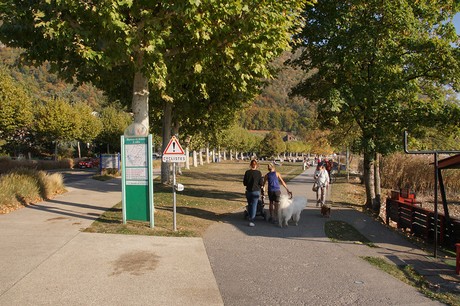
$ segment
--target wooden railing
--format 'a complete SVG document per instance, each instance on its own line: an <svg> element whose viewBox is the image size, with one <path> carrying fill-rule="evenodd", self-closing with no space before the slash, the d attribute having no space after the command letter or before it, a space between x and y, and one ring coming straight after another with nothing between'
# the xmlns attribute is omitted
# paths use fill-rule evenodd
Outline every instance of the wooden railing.
<svg viewBox="0 0 460 306"><path fill-rule="evenodd" d="M408 230L410 230L410 233L428 242L433 242L435 233L435 216L434 211L422 208L421 204L417 203L415 199L415 194L411 193L405 190L398 191L392 191L391 197L387 198L386 203L386 222L388 225L390 220L396 222L398 228ZM438 240L440 244L450 248L455 249L455 244L460 242L460 219L450 218L450 223L447 223L444 214L438 213Z"/></svg>

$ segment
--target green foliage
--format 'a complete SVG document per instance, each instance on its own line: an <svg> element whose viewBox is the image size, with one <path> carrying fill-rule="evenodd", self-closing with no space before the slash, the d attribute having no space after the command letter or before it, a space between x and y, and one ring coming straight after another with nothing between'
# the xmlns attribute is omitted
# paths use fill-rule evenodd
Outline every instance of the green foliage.
<svg viewBox="0 0 460 306"><path fill-rule="evenodd" d="M222 146L230 150L235 150L239 152L256 152L259 147L262 138L259 136L251 133L247 130L237 126L233 125L232 127L224 131L222 139Z"/></svg>
<svg viewBox="0 0 460 306"><path fill-rule="evenodd" d="M102 94L89 84L66 84L55 75L48 72L49 65L45 63L37 67L22 65L19 62L20 49L0 47L0 58L3 64L1 71L1 92L10 91L5 97L9 97L2 106L5 111L0 115L3 119L10 117L9 122L15 122L15 126L9 126L10 136L1 137L5 154L16 156L20 153L25 154L29 152L36 156L37 154L48 153L54 149L51 142L56 140L40 127L37 121L31 124L36 116L46 126L53 117L47 118L46 109L40 114L40 105L50 100L57 99L64 103L69 105L63 115L68 117L61 118L66 122L70 116L75 127L75 138L61 142L58 146L59 150L69 150L68 156L73 156L73 148L69 145L77 140L87 143L91 143L102 128L100 121L94 114L93 110L101 108L107 101ZM15 102L17 111L14 115L10 112ZM23 124L24 113L28 116L28 124ZM52 114L60 117L60 110ZM16 88L12 92L11 88ZM71 116L67 115L70 111Z"/></svg>
<svg viewBox="0 0 460 306"><path fill-rule="evenodd" d="M277 156L281 153L286 151L286 146L279 131L274 130L267 133L260 145L259 151L261 156L271 157L276 156Z"/></svg>
<svg viewBox="0 0 460 306"><path fill-rule="evenodd" d="M0 59L7 71L18 84L18 86L22 86L35 99L41 100L47 98L60 98L74 103L83 102L91 106L93 109L98 110L99 105L106 102L106 99L101 91L97 89L89 83L77 84L74 82L66 83L55 74L49 72L50 64L46 62L36 67L26 65L20 61L21 48L11 48L2 46L0 49Z"/></svg>
<svg viewBox="0 0 460 306"><path fill-rule="evenodd" d="M368 206L372 203L374 190L371 169L376 153L388 154L402 148L402 131L419 132L423 127L456 126L460 124L459 103L446 102L446 87L455 90L460 90L460 58L458 48L458 38L451 20L459 9L459 4L454 1L431 2L402 0L396 5L390 1L367 0L345 1L326 0L318 2L314 8L307 7L304 13L306 22L301 33L295 37L302 54L294 63L311 74L295 88L295 92L318 103L318 116L323 128L333 129L340 125L344 125L351 130L355 147L364 154L364 172Z"/></svg>
<svg viewBox="0 0 460 306"><path fill-rule="evenodd" d="M307 8L304 15L307 22L301 34L296 37L304 51L301 57L296 62L303 70L315 72L297 87L295 91L317 103L322 112L318 113L324 127L334 128L339 125L355 125L359 133L355 136L361 139L360 146L366 152L391 152L401 147L401 134L404 129L414 130L423 125L433 126L450 124L455 125L459 122L458 111L458 104L445 103L444 86L450 86L455 89L459 89L460 82L459 54L455 44L457 38L453 25L449 20L459 8L452 1L423 3L403 0L397 7L389 2L373 1L358 1L353 4L331 0L319 2L314 9Z"/></svg>
<svg viewBox="0 0 460 306"><path fill-rule="evenodd" d="M68 142L75 139L78 139L82 136L80 128L80 114L66 101L59 99L52 100L50 98L37 106L35 125L36 123L36 131L40 134L42 138L49 142Z"/></svg>
<svg viewBox="0 0 460 306"><path fill-rule="evenodd" d="M112 106L103 108L99 116L103 127L101 132L97 137L96 141L104 145L110 146L114 152L120 152L120 137L124 132L127 127L132 123L132 119L130 115Z"/></svg>
<svg viewBox="0 0 460 306"><path fill-rule="evenodd" d="M81 132L80 136L76 139L81 141L85 143L89 143L93 142L98 135L99 135L103 128L103 124L100 119L96 115L96 114L89 105L81 102L73 106L75 112L78 116L77 119L79 120L78 125Z"/></svg>
<svg viewBox="0 0 460 306"><path fill-rule="evenodd" d="M32 100L25 90L13 80L5 69L0 68L0 139L3 139L7 145L14 148L18 148L24 141L28 130L32 125L33 117Z"/></svg>
<svg viewBox="0 0 460 306"><path fill-rule="evenodd" d="M286 142L286 150L287 152L296 153L304 153L311 152L311 150L312 146L304 142L298 141L288 141L290 142Z"/></svg>
<svg viewBox="0 0 460 306"><path fill-rule="evenodd" d="M232 1L217 2L213 1L140 1L86 3L68 0L56 2L19 2L9 1L0 8L0 17L3 22L0 28L0 39L9 45L25 48L25 58L32 62L40 63L49 60L52 69L68 80L91 81L106 92L124 103L128 101L131 93L134 74L140 71L148 82L137 91L150 91L150 100L156 108L163 108L163 102L174 103L173 122L180 122L190 135L197 130L207 133L230 125L236 112L259 91L263 78L269 78L272 74L267 64L288 48L289 41L301 22L300 11L308 1L289 0L281 1L253 1L245 3ZM139 113L139 109L133 108L134 116Z"/></svg>
<svg viewBox="0 0 460 306"><path fill-rule="evenodd" d="M289 96L292 87L296 86L305 76L305 72L284 63L293 59L297 56L286 51L279 57L272 61L271 66L274 70L274 74L273 79L267 80L265 85L250 107L240 112L238 119L242 127L251 130L275 130L290 131L298 134L306 127L311 128L311 121L315 120L315 105L311 103L303 97L295 96Z"/></svg>

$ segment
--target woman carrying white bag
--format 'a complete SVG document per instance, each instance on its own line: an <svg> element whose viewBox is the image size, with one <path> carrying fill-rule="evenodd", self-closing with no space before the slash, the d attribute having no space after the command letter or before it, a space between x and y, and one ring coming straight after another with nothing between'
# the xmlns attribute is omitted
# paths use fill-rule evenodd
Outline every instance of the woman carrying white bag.
<svg viewBox="0 0 460 306"><path fill-rule="evenodd" d="M321 205L322 206L326 204L326 189L328 188L329 184L329 176L324 166L324 164L319 164L316 170L314 175L315 181L313 187L313 191L317 192L316 193L316 201L317 199L316 205L317 207Z"/></svg>

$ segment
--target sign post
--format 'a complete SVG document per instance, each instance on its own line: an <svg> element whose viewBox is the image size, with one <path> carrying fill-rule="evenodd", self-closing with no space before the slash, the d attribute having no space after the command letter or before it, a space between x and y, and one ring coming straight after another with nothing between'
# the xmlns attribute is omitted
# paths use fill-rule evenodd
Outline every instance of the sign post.
<svg viewBox="0 0 460 306"><path fill-rule="evenodd" d="M162 162L173 162L173 228L175 232L177 230L176 223L176 189L182 191L184 187L180 184L176 184L176 162L185 162L187 158L179 142L174 135L169 142L166 148L163 153L162 158Z"/></svg>
<svg viewBox="0 0 460 306"><path fill-rule="evenodd" d="M122 177L122 201L123 225L128 220L150 221L150 227L154 228L154 218L153 213L154 209L153 198L153 175L152 152L152 135L128 135L121 136Z"/></svg>

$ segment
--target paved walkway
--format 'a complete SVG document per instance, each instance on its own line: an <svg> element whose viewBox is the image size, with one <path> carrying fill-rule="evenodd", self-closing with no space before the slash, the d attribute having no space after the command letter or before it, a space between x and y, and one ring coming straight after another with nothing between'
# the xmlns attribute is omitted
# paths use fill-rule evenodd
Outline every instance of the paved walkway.
<svg viewBox="0 0 460 306"><path fill-rule="evenodd" d="M206 254L202 238L177 238L86 233L80 231L88 227L99 215L121 201L121 189L120 180L101 182L90 179L70 183L69 192L54 199L0 216L0 305L190 305L222 305L222 300Z"/></svg>
<svg viewBox="0 0 460 306"><path fill-rule="evenodd" d="M455 285L459 280L452 268L441 265L394 233L365 215L348 208L333 208L331 219L322 218L317 208L310 205L304 210L299 226L282 229L259 219L255 228L249 228L240 211L232 214L224 221L210 227L203 238L178 238L85 233L80 230L89 226L101 213L120 201L120 180L101 182L87 179L71 183L68 193L51 200L0 216L0 305L228 305L411 305L438 305L412 288L363 261L359 256L381 256L394 262L411 264L428 276L430 280L442 287ZM329 220L343 220L351 224L380 247L373 248L353 243L332 242L324 235L324 223ZM310 203L314 203L311 187L311 169L287 184L295 194L306 194ZM444 274L449 276L452 281L445 280Z"/></svg>
<svg viewBox="0 0 460 306"><path fill-rule="evenodd" d="M259 219L254 228L248 227L242 213L234 213L223 222L212 226L206 233L204 237L207 252L225 305L435 305L440 304L423 296L412 287L379 270L359 257L366 256L382 257L397 264L410 264L435 284L442 287L455 286L460 279L454 273L454 268L446 266L432 259L400 236L366 215L349 208L333 206L331 218L323 218L315 204L315 196L311 190L313 168L298 177L288 183L288 187L296 195L307 195L309 204L302 214L299 226L280 228ZM331 220L342 220L352 225L379 247L373 248L351 242L331 242L324 233L324 224ZM443 278L443 274L448 275L452 282Z"/></svg>

